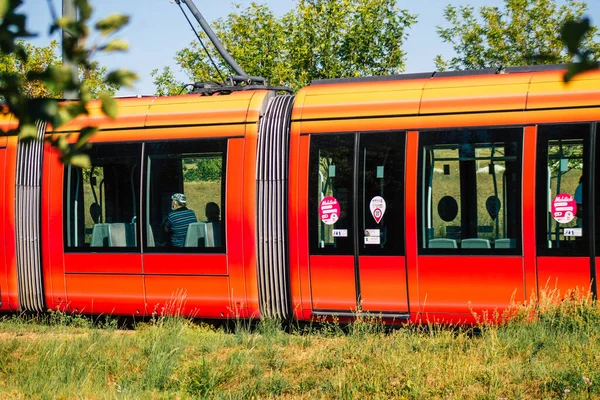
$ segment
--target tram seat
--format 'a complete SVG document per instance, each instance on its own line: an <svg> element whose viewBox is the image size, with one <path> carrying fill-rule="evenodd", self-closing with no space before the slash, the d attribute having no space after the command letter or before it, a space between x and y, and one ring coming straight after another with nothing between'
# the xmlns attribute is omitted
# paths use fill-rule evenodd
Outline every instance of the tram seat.
<svg viewBox="0 0 600 400"><path fill-rule="evenodd" d="M150 224L147 224L147 246L150 247L155 247L155 242L154 238L153 229Z"/></svg>
<svg viewBox="0 0 600 400"><path fill-rule="evenodd" d="M102 223L93 225L92 234L91 247L132 247L136 246L136 223Z"/></svg>
<svg viewBox="0 0 600 400"><path fill-rule="evenodd" d="M109 247L110 227L111 224L104 223L100 223L94 225L92 230L91 247Z"/></svg>
<svg viewBox="0 0 600 400"><path fill-rule="evenodd" d="M128 247L127 238L127 229L125 223L114 223L109 225L109 247Z"/></svg>
<svg viewBox="0 0 600 400"><path fill-rule="evenodd" d="M206 225L206 247L221 247L221 222L207 222Z"/></svg>
<svg viewBox="0 0 600 400"><path fill-rule="evenodd" d="M442 238L438 238L434 239L430 239L429 242L428 247L431 248L452 248L456 249L457 248L457 244L456 240L452 239Z"/></svg>
<svg viewBox="0 0 600 400"><path fill-rule="evenodd" d="M195 222L197 223L192 223L188 225L188 229L187 231L186 238L184 246L187 247L204 247L206 239L206 227L207 223L203 222Z"/></svg>
<svg viewBox="0 0 600 400"><path fill-rule="evenodd" d="M461 248L476 249L487 249L491 248L490 242L488 239L476 238L472 238L468 239L463 239L461 243Z"/></svg>
<svg viewBox="0 0 600 400"><path fill-rule="evenodd" d="M495 244L495 248L500 249L505 249L516 248L516 239L504 238L502 239L496 239Z"/></svg>

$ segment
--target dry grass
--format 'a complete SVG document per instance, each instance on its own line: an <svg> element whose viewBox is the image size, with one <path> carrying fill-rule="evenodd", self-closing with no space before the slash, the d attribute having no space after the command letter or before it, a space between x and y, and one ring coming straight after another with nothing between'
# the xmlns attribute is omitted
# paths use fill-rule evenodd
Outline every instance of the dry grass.
<svg viewBox="0 0 600 400"><path fill-rule="evenodd" d="M419 326L408 325L394 330L386 329L376 318L360 320L346 327L334 323L283 328L277 321L268 320L253 324L238 320L230 330L193 323L180 317L158 317L127 331L118 330L110 320L97 325L82 317L53 314L40 320L18 317L3 320L0 324L0 395L4 398L115 398L325 398L431 398L492 399L595 398L600 396L600 311L594 301L574 293L564 299L557 293L546 290L541 300L515 307L494 324L482 323L477 327Z"/></svg>

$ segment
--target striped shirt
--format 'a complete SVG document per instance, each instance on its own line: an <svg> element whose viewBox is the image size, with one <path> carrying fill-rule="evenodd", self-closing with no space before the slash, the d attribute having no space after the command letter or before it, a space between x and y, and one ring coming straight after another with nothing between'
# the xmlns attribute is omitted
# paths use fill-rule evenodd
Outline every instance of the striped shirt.
<svg viewBox="0 0 600 400"><path fill-rule="evenodd" d="M169 213L165 226L170 231L170 239L172 247L184 247L184 246L189 224L197 222L196 216L193 210L190 210L185 207L181 207Z"/></svg>

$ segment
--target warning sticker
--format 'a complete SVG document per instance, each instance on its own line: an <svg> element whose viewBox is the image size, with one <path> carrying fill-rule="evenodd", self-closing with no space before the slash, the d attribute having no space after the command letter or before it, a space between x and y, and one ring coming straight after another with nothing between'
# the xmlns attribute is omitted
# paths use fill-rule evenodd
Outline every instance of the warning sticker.
<svg viewBox="0 0 600 400"><path fill-rule="evenodd" d="M319 208L319 213L320 219L323 223L327 225L331 225L335 224L338 220L341 212L340 206L338 201L335 197L329 196L323 199L320 203Z"/></svg>
<svg viewBox="0 0 600 400"><path fill-rule="evenodd" d="M370 209L371 213L377 224L379 224L383 217L385 213L386 209L386 203L384 199L380 196L375 196L377 197L372 198L370 202Z"/></svg>
<svg viewBox="0 0 600 400"><path fill-rule="evenodd" d="M566 193L561 193L556 196L552 202L551 209L552 215L555 221L565 224L570 222L574 219L577 212L577 205L574 199L570 194Z"/></svg>
<svg viewBox="0 0 600 400"><path fill-rule="evenodd" d="M364 243L368 245L370 244L375 245L373 244L379 245L381 242L381 238L379 237L375 237L365 236L364 239Z"/></svg>

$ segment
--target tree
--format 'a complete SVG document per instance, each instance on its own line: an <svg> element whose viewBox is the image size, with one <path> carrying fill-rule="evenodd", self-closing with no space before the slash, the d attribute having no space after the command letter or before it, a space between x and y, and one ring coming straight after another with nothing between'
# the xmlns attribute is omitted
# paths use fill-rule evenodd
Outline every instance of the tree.
<svg viewBox="0 0 600 400"><path fill-rule="evenodd" d="M58 64L52 65L43 65L43 69L32 69L28 71L6 69L0 72L0 97L4 99L6 111L13 113L19 122L16 132L21 140L34 140L37 135L36 121L49 122L56 128L87 112L87 104L96 96L101 99L103 112L110 117L115 118L117 114L117 104L109 92L94 93L89 80L75 80L73 68L79 68L85 76L97 78L93 71L98 71L98 66L90 59L98 52L125 51L128 47L126 42L119 39L109 39L110 35L117 31L129 21L128 17L120 15L112 15L96 23L95 27L99 34L99 42L86 46L90 31L88 24L92 14L92 9L87 0L74 0L79 19L57 18L51 1L47 2L55 23L50 27L50 34L61 29L67 30L71 35L63 44L63 50L74 66ZM36 56L36 51L28 53L27 46L22 40L34 36L25 29L26 16L18 12L23 0L0 0L0 52L5 57L14 57L15 65L27 66ZM57 147L61 154L61 160L81 166L89 166L89 159L82 151L90 137L97 130L91 126L80 131L74 146L68 145L68 137L55 135L47 139L53 146ZM138 76L129 71L119 70L108 73L102 81L109 88L124 85L130 87ZM44 96L63 92L65 90L77 90L81 96L79 101L64 103ZM47 91L41 98L32 98L26 82L40 82Z"/></svg>
<svg viewBox="0 0 600 400"><path fill-rule="evenodd" d="M151 73L151 75L154 79L154 83L156 88L156 96L170 96L182 94L187 86L184 84L177 81L173 72L168 66L164 66L160 73L158 69L154 69Z"/></svg>
<svg viewBox="0 0 600 400"><path fill-rule="evenodd" d="M580 20L587 9L586 3L574 0L567 0L566 4L559 7L554 0L504 0L504 7L481 7L478 12L470 5L458 7L448 5L444 12L445 19L450 24L449 28L437 27L437 32L444 42L451 43L456 54L448 62L438 55L435 59L436 67L440 70L451 69L455 70L492 68L538 64L553 64L577 61L577 51L565 51L565 38L563 27L567 24ZM591 26L579 36L576 48L583 47L588 49L587 57L597 59L600 54L600 44L594 41L597 37L598 29Z"/></svg>
<svg viewBox="0 0 600 400"><path fill-rule="evenodd" d="M188 165L183 165L184 177L185 181L192 181L215 182L222 180L222 172L223 170L221 157L204 157L202 158L190 159L186 160Z"/></svg>
<svg viewBox="0 0 600 400"><path fill-rule="evenodd" d="M61 68L62 62L57 55L58 43L55 39L47 46L39 47L19 39L16 44L24 49L26 56L25 61L15 55L15 53L11 54L0 53L0 74L15 74L19 76L22 82L22 93L29 98L59 98L63 95L60 91L52 90L42 81L38 80L28 80L28 72L41 73L50 68ZM102 67L96 62L91 62L91 69L85 70L80 67L79 74L79 79L85 82L89 88L93 99L97 98L101 92L106 92L113 96L119 88L118 85L104 82L103 78L107 71L106 67Z"/></svg>
<svg viewBox="0 0 600 400"><path fill-rule="evenodd" d="M402 49L408 30L416 21L416 17L405 10L398 9L396 0L299 0L295 9L278 19L266 6L253 3L244 10L239 7L225 19L219 19L214 24L215 32L236 61L252 76L263 76L273 85L287 85L297 89L316 79L391 74L404 71L406 54ZM211 62L197 42L192 42L188 48L178 51L175 59L192 81L223 81L223 76L230 73L211 45L207 46L216 67ZM165 94L180 91L183 85L173 79L169 68L165 67L162 71L156 70L152 73L158 93Z"/></svg>

